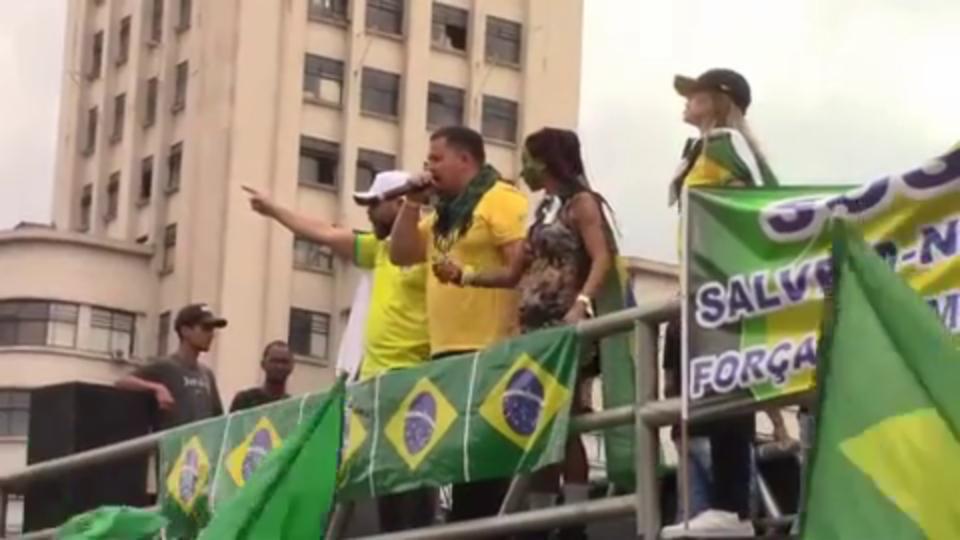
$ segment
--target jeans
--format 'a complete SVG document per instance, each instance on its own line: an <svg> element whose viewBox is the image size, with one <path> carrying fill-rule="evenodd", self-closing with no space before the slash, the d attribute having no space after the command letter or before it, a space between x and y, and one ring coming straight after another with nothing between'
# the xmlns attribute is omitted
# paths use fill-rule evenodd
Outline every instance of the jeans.
<svg viewBox="0 0 960 540"><path fill-rule="evenodd" d="M689 455L687 464L688 470L689 513L691 519L702 512L715 507L712 503L714 490L710 439L706 437L691 437L688 441L688 449ZM757 515L757 503L758 494L756 453L751 450L750 459L750 468L751 472L749 485L750 515ZM678 489L677 512L675 522L681 522L683 511L683 498L682 491ZM680 480L678 475L678 484Z"/></svg>

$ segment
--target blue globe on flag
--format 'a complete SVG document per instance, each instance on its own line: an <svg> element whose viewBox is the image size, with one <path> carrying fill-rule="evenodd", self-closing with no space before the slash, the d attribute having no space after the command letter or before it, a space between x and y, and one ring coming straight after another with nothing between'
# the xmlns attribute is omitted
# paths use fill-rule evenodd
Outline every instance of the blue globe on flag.
<svg viewBox="0 0 960 540"><path fill-rule="evenodd" d="M433 436L436 424L437 414L437 403L435 397L428 392L424 391L419 394L413 399L405 416L404 423L404 444L408 452L412 454L417 454L425 448Z"/></svg>
<svg viewBox="0 0 960 540"><path fill-rule="evenodd" d="M199 458L196 450L192 448L188 449L179 474L179 495L182 500L187 501L191 499L195 494L199 478L199 468L198 466Z"/></svg>
<svg viewBox="0 0 960 540"><path fill-rule="evenodd" d="M248 480L266 456L273 448L273 442L270 434L267 429L260 429L255 432L250 445L244 457L242 468L242 475L244 480Z"/></svg>
<svg viewBox="0 0 960 540"><path fill-rule="evenodd" d="M529 436L535 432L542 412L545 395L545 390L543 384L532 370L525 368L520 368L510 377L502 396L502 412L505 420L510 429L522 436Z"/></svg>

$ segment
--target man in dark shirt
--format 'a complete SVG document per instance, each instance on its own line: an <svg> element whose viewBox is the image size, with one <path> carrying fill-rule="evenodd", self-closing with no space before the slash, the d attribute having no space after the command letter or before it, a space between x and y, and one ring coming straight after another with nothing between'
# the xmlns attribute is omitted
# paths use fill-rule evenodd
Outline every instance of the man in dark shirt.
<svg viewBox="0 0 960 540"><path fill-rule="evenodd" d="M293 358L287 343L278 339L267 345L263 352L261 363L261 367L264 372L264 380L263 385L238 392L231 403L230 412L256 407L268 403L288 398L289 396L286 391L286 383L293 370Z"/></svg>
<svg viewBox="0 0 960 540"><path fill-rule="evenodd" d="M226 326L228 321L216 315L206 304L191 304L180 310L173 325L179 339L179 347L174 354L141 367L115 384L118 388L150 392L155 396L160 412L157 427L162 430L223 414L223 409L213 371L199 363L199 355L209 350L214 338L215 331Z"/></svg>

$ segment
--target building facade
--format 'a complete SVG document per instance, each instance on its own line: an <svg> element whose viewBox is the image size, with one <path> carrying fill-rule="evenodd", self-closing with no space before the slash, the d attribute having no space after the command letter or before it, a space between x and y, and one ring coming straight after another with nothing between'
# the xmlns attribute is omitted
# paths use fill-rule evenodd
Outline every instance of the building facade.
<svg viewBox="0 0 960 540"><path fill-rule="evenodd" d="M419 171L426 156L431 130L445 125L464 124L484 133L489 160L509 179L518 174L522 136L543 126L576 127L579 106L583 0L81 0L68 2L52 228L26 227L0 234L0 361L6 374L0 389L0 470L23 464L23 389L72 380L108 383L148 358L168 353L177 343L170 323L181 305L206 301L230 321L205 361L216 372L225 401L241 388L259 383L259 354L265 342L288 338L299 360L290 384L293 393L320 389L331 382L339 332L347 317L356 275L329 253L252 213L240 186L247 185L271 194L281 204L356 229L367 228L365 213L354 205L350 194L369 185L375 172L396 168Z"/></svg>

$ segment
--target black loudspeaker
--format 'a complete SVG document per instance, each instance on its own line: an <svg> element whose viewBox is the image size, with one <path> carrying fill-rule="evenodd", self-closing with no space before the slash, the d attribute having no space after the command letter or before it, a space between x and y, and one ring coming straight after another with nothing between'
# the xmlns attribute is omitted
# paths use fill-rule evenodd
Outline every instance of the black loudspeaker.
<svg viewBox="0 0 960 540"><path fill-rule="evenodd" d="M147 434L155 413L154 399L147 393L123 391L112 387L80 383L69 383L35 389L31 394L27 457L30 464L65 456ZM144 454L79 469L27 486L25 492L24 531L32 531L58 526L74 515L105 505L149 506L150 502L146 487L148 455Z"/></svg>

